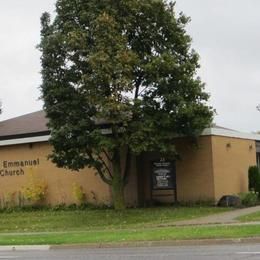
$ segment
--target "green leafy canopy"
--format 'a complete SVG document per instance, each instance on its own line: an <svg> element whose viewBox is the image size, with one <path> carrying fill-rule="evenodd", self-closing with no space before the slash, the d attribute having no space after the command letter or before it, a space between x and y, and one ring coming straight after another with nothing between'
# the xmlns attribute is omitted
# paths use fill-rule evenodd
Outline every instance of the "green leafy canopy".
<svg viewBox="0 0 260 260"><path fill-rule="evenodd" d="M150 151L157 151L161 153L174 154L175 150L173 138L180 135L191 136L196 136L211 122L214 111L207 103L209 96L204 90L204 84L195 76L199 66L197 53L191 47L191 37L185 32L185 27L189 20L183 13L176 15L174 2L158 0L58 0L56 4L56 16L52 22L49 14L43 13L41 20L42 24L40 49L42 53L42 81L41 90L52 136L51 141L54 148L52 159L60 166L77 170L87 166L96 168L100 173L107 171L106 181L112 176L113 172L108 172L107 166L100 157L102 153L106 155L107 159L112 161L116 152L125 147L133 154ZM107 135L100 129L105 128L110 129Z"/></svg>

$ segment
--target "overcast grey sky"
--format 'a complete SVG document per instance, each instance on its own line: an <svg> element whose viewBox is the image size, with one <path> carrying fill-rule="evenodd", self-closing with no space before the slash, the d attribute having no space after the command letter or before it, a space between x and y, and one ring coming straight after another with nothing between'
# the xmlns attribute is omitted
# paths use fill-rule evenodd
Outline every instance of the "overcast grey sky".
<svg viewBox="0 0 260 260"><path fill-rule="evenodd" d="M182 11L193 19L187 29L193 40L193 47L201 56L201 67L199 74L206 85L206 91L211 93L210 104L217 110L216 123L223 126L248 132L260 130L260 112L256 112L256 106L260 101L260 0L177 0L177 10ZM0 0L0 81L1 91L0 98L3 104L3 113L0 117L2 120L38 110L42 108L42 102L38 100L40 93L38 89L41 81L40 72L40 54L35 47L40 41L40 16L43 11L53 11L55 0Z"/></svg>

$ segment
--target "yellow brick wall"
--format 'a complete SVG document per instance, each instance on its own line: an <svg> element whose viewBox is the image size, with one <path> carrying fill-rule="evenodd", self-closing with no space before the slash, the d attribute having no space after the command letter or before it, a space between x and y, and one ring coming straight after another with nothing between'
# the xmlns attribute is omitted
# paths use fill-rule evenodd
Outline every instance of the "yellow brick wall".
<svg viewBox="0 0 260 260"><path fill-rule="evenodd" d="M179 201L205 201L214 200L214 184L213 171L212 158L211 141L211 137L207 136L203 136L198 138L197 146L194 145L189 141L185 139L181 139L176 141L177 145L177 150L180 155L180 160L177 160L176 168L177 176L177 192Z"/></svg>
<svg viewBox="0 0 260 260"><path fill-rule="evenodd" d="M230 195L248 191L248 167L252 165L256 165L256 154L255 141L251 140L242 139L217 136L212 136L213 163L214 173L215 199L218 200L221 196L226 195Z"/></svg>
<svg viewBox="0 0 260 260"><path fill-rule="evenodd" d="M87 168L78 172L58 168L47 159L47 155L51 153L51 146L46 142L44 143L36 143L31 145L27 144L2 147L0 147L0 170L3 170L3 162L6 161L31 160L35 160L39 159L40 165L23 167L24 175L16 176L0 176L0 200L7 199L8 194L19 191L28 184L30 174L32 174L36 177L47 182L48 187L46 204L58 204L65 203L69 204L77 202L76 198L73 195L73 183L76 183L82 186L84 192L85 192L87 201L92 203L103 204L111 204L111 193L109 188L95 173L92 169ZM22 167L11 167L6 170L18 170Z"/></svg>
<svg viewBox="0 0 260 260"><path fill-rule="evenodd" d="M218 200L222 195L229 194L235 194L246 191L248 185L247 172L249 165L256 165L256 157L255 142L248 140L215 136L203 136L198 139L198 146L192 145L190 141L184 138L176 139L175 141L180 157L176 162L177 186L177 195L179 201L199 201ZM30 173L47 182L48 186L47 198L46 203L56 205L54 204L66 203L68 204L77 202L72 192L73 183L77 183L82 186L83 190L86 194L87 200L92 203L103 204L111 204L111 194L110 187L104 183L95 173L94 170L87 168L79 172L75 172L58 168L47 159L47 155L51 153L51 146L46 142L29 145L28 144L0 147L0 174L3 169L3 161L40 160L40 164L32 167L23 167L25 175L15 176L0 176L0 197L1 201L9 196L8 194L19 191L28 184ZM159 159L158 154L153 153L145 155L137 162L133 159L131 170L131 175L125 190L125 197L128 205L136 205L138 200L147 201L151 200L151 161ZM173 202L173 196L160 197L164 201ZM6 170L20 170L16 167L11 167ZM136 165L138 165L139 170L137 175L136 169Z"/></svg>

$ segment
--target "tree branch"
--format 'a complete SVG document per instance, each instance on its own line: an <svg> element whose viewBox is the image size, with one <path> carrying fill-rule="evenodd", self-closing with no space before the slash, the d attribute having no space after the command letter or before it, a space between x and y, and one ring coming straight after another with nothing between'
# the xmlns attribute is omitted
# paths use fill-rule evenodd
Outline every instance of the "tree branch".
<svg viewBox="0 0 260 260"><path fill-rule="evenodd" d="M99 175L104 182L109 185L112 185L112 180L110 180L107 178L102 170L102 167L100 167L96 166L95 168L97 171ZM93 156L91 152L92 151L87 151L87 153L89 157L93 162L96 161ZM107 167L105 163L104 165L103 159L101 162L103 166L107 169L109 167ZM108 173L109 173L109 176L111 176L110 170Z"/></svg>
<svg viewBox="0 0 260 260"><path fill-rule="evenodd" d="M106 177L105 176L101 169L98 169L96 168L100 177L101 177L102 181L109 185L112 185L112 180L110 180Z"/></svg>
<svg viewBox="0 0 260 260"><path fill-rule="evenodd" d="M112 157L109 156L109 155L105 149L102 150L102 151L105 155L109 161L112 161Z"/></svg>
<svg viewBox="0 0 260 260"><path fill-rule="evenodd" d="M103 159L99 154L98 157L98 158L101 162L103 166L104 166L108 173L111 179L113 178L113 176L109 168Z"/></svg>
<svg viewBox="0 0 260 260"><path fill-rule="evenodd" d="M136 86L135 92L134 99L137 99L139 95L139 91L141 84L143 80L143 75L141 74L137 79L135 84Z"/></svg>
<svg viewBox="0 0 260 260"><path fill-rule="evenodd" d="M139 95L143 92L149 87L147 86L145 87L144 87L140 93L139 94Z"/></svg>

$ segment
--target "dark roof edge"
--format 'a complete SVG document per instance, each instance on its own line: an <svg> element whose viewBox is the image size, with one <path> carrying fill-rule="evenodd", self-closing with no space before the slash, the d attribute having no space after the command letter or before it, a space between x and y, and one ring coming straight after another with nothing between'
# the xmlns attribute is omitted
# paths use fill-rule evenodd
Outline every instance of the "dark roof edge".
<svg viewBox="0 0 260 260"><path fill-rule="evenodd" d="M12 135L0 136L0 141L8 140L19 139L33 137L45 136L50 135L50 131L40 131L42 132L28 133L22 134Z"/></svg>

